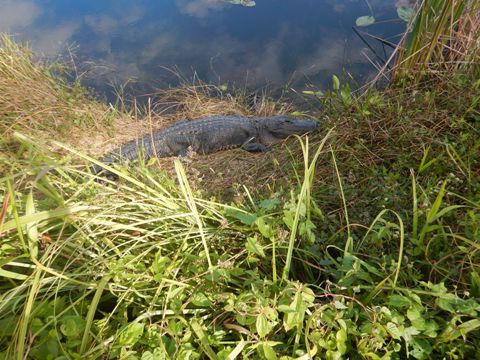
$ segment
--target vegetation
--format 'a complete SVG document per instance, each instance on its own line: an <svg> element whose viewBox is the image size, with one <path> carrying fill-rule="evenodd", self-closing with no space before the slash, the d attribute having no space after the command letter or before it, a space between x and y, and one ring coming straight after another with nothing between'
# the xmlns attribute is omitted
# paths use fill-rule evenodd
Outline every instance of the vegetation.
<svg viewBox="0 0 480 360"><path fill-rule="evenodd" d="M28 49L3 36L0 48L0 126L1 130L0 185L0 359L314 359L478 358L480 342L480 83L478 79L478 38L466 48L454 65L439 69L441 37L426 37L423 31L413 32L405 50L400 51L393 84L383 91L371 89L357 96L334 76L331 90L308 89L302 96L309 115L322 120L324 130L305 138L291 139L264 156L231 151L183 162L169 159L117 169L119 182L96 181L86 166L98 154L126 138L188 115L273 113L294 111L290 103L262 98L253 109L244 95L232 96L224 89L198 83L178 89L166 90L145 109L119 110L92 100L80 85L62 80L60 68L35 61ZM445 21L451 25L449 36L460 31L457 24L472 15L472 2L466 2L461 14ZM426 64L413 49L435 49ZM176 109L173 115L160 116L164 107Z"/></svg>
<svg viewBox="0 0 480 360"><path fill-rule="evenodd" d="M404 40L405 46L400 46L395 73L398 79L413 79L417 82L427 75L447 71L455 73L459 67L464 75L470 74L478 79L479 75L478 60L480 55L480 43L478 35L480 28L480 1L476 0L467 1L463 0L439 1L431 0L423 2L411 27L411 33L406 33Z"/></svg>

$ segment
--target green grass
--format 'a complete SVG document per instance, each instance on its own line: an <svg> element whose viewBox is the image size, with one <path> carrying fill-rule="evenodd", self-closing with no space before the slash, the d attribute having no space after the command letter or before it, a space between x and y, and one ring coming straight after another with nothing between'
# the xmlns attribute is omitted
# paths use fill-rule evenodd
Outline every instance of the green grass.
<svg viewBox="0 0 480 360"><path fill-rule="evenodd" d="M411 25L411 32L404 37L404 47L399 47L394 74L394 80L400 80L406 77L418 82L425 77L431 76L438 72L454 72L460 70L465 73L469 72L473 76L479 77L478 67L480 44L478 34L480 30L480 0L425 0L420 3L418 11Z"/></svg>
<svg viewBox="0 0 480 360"><path fill-rule="evenodd" d="M186 163L165 159L160 170L156 164L136 164L112 169L120 178L118 182L100 181L90 174L86 165L95 160L54 130L35 139L15 114L2 115L0 126L5 129L12 118L19 120L3 140L9 155L0 157L0 168L5 169L0 185L0 359L311 359L377 359L476 358L480 341L480 115L478 101L480 83L471 77L470 69L460 69L419 82L353 97L347 85L336 84L321 97L315 92L304 94L310 108L322 108L323 130L308 137L292 139L261 156L228 152ZM205 98L213 110L222 105L195 88L193 98ZM198 107L198 102L174 100L185 110ZM240 100L227 99L233 108L243 108ZM184 89L169 94L177 97L189 91ZM63 112L62 120L68 124L72 118Z"/></svg>
<svg viewBox="0 0 480 360"><path fill-rule="evenodd" d="M477 163L462 154L467 189L457 195L453 176L445 185L437 182L452 161L448 153L425 154L418 170L396 192L412 205L402 210L371 212L371 224L342 223L346 213L359 210L348 200L352 191L342 175L350 164L338 162L341 151L303 145L304 160L294 165L301 175L297 185L259 200L249 193L247 202L228 205L204 197L190 188L181 163L176 163L178 183L166 175L142 168L134 174L121 172L119 184L97 184L82 166L70 165L32 141L20 135L15 136L36 167L3 180L3 190L10 198L2 228L4 281L0 309L3 332L4 356L10 359L26 351L33 360L45 358L47 353L74 359L79 354L88 358L151 358L155 353L170 358L234 358L234 354L259 358L318 356L328 358L357 353L370 357L390 355L404 357L408 351L414 358L445 355L473 356L478 340L478 265L480 204L473 194L478 193ZM327 202L315 180L314 170L319 163L332 165L333 187L338 189L338 200ZM344 210L340 214L328 213L335 204Z"/></svg>

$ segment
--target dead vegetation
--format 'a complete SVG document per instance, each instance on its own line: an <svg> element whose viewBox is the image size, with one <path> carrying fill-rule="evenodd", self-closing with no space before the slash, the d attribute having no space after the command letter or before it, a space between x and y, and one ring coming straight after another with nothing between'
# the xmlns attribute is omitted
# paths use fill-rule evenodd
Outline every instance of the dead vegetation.
<svg viewBox="0 0 480 360"><path fill-rule="evenodd" d="M45 145L55 152L63 152L51 145L51 140L57 140L92 156L96 157L126 142L157 130L181 119L191 120L214 115L264 116L292 112L288 104L271 101L265 94L258 96L249 105L245 94L232 94L215 86L206 84L197 79L189 83L184 78L182 85L176 88L163 89L144 97L141 102L134 101L128 110L117 110L111 105L101 103L92 98L80 84L65 81L62 76L66 69L60 65L45 64L38 60L25 44L20 45L7 35L2 35L0 39L0 107L2 114L0 124L3 171L7 170L5 164L15 159L16 144L12 139L13 132L18 131ZM242 180L237 176L239 172L253 179L251 168L257 168L261 155L248 155L240 151L232 151L204 157L198 155L190 162L196 166L188 166L192 175L199 179L217 180L214 185L224 188L231 188L233 183ZM172 162L168 159L162 159L157 162L163 169L170 170ZM261 167L256 172L263 172Z"/></svg>
<svg viewBox="0 0 480 360"><path fill-rule="evenodd" d="M91 98L79 84L72 84L55 75L53 67L37 61L26 46L16 44L10 37L2 36L0 50L0 131L4 134L0 143L4 165L16 157L9 140L13 131L19 131L48 146L53 138L92 156L96 157L126 142L185 118L191 120L213 115L264 116L294 112L290 101L272 101L265 93L251 99L243 93L234 93L194 78L193 83L186 80L179 87L160 90L143 98L141 104L134 102L129 110L119 110ZM462 85L456 90L455 84L447 81L439 85L437 78L432 86L435 91L422 91L416 86L366 94L346 109L332 93L328 100L316 99L318 112L308 115L321 121L320 131L310 135L310 144L314 149L330 128L335 128L330 144L341 164L357 168L351 183L364 181L360 171L380 162L387 165L395 162L400 151L404 154L412 154L412 163L418 160L426 146L441 142L440 134L460 119L467 110L463 108L465 101L455 102L455 91L462 91L457 96L469 96ZM297 179L289 175L302 156L298 140L292 138L265 154L250 154L240 150L227 151L186 160L186 170L197 185L214 193L234 196L240 183L250 189L271 191ZM328 153L324 162L318 161L317 182L333 175ZM172 159L159 159L156 166L173 174ZM424 82L425 89L430 85Z"/></svg>

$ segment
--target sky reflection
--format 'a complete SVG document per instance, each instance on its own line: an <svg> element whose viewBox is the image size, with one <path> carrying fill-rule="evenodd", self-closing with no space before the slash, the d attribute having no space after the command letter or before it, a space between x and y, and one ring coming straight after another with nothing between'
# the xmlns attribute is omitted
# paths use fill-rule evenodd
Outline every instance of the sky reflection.
<svg viewBox="0 0 480 360"><path fill-rule="evenodd" d="M109 70L95 82L99 87L107 81L123 82L133 77L142 84L166 86L174 82L168 68L176 68L188 77L195 71L204 80L217 83L233 82L238 85L256 87L271 84L281 86L292 80L300 83L310 81L322 84L334 73L341 74L346 68L361 82L374 69L363 54L364 46L351 30L358 16L369 15L369 10L364 0L257 0L257 6L249 8L231 5L222 0L140 0L136 1L118 0L84 0L79 2L59 0L0 0L0 31L12 33L19 39L28 40L34 50L49 56L55 56L65 50L67 45L75 44L75 53L81 61L88 60L107 66ZM387 38L400 34L405 26L396 19L394 1L370 0L377 19L393 21L372 26L366 30Z"/></svg>

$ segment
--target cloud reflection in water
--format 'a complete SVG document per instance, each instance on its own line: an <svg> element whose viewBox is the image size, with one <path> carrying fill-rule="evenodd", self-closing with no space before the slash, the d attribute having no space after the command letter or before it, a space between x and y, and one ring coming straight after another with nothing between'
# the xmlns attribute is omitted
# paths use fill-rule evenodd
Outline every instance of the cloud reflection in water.
<svg viewBox="0 0 480 360"><path fill-rule="evenodd" d="M295 73L297 78L309 77L317 81L330 78L331 73L340 73L348 63L354 68L367 61L361 54L363 45L353 34L350 29L357 17L368 11L363 1L349 0L264 0L252 8L230 5L221 0L140 0L134 3L124 0L82 0L73 11L69 2L40 0L0 0L2 4L0 15L0 30L16 34L22 39L29 39L34 50L53 56L70 43L77 43L77 52L80 59L107 64L115 70L109 74L120 82L132 77L146 83L169 81L164 67L176 67L187 75L196 70L203 80L218 82L234 82L257 87L269 83L283 86ZM388 35L398 33L402 30L385 26L380 32ZM394 0L390 0L392 17L394 17ZM379 9L387 9L385 0ZM100 84L104 79L96 79Z"/></svg>

